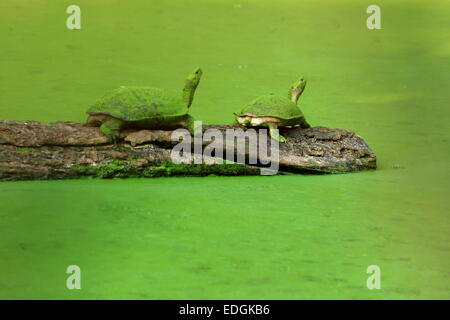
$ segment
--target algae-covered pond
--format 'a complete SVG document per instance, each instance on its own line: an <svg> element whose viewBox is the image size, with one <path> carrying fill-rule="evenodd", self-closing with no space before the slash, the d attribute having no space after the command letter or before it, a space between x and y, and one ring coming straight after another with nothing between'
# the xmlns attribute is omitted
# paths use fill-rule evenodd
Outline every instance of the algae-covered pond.
<svg viewBox="0 0 450 320"><path fill-rule="evenodd" d="M366 29L367 8L373 1L297 1L291 0L187 1L76 1L82 12L81 30L66 29L66 8L74 1L23 1L5 0L0 3L0 119L45 121L84 121L86 108L106 90L123 85L148 85L181 90L184 77L198 64L205 71L191 110L193 116L207 124L232 123L232 113L254 97L268 92L283 93L295 78L303 73L309 81L300 106L311 124L353 130L364 138L378 156L378 171L338 175L289 175L283 176L176 178L0 182L0 299L130 299L320 299L405 299L450 298L449 149L449 59L448 24L450 3L442 1L376 1L382 11L382 30ZM81 290L66 289L66 267L78 264L82 272ZM377 264L381 270L381 290L368 290L366 268Z"/></svg>

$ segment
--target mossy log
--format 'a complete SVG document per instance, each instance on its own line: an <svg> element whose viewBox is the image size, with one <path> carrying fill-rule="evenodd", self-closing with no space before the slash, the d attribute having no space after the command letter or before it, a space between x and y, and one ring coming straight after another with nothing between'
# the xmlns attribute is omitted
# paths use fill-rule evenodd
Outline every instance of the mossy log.
<svg viewBox="0 0 450 320"><path fill-rule="evenodd" d="M215 163L216 158L205 159L204 163L196 164L176 164L172 162L171 151L176 142L171 139L172 131L152 130L130 130L122 132L120 141L113 143L97 128L74 122L60 122L47 124L30 121L0 121L0 180L20 180L76 178L90 176L103 178L124 177L190 176L221 175L261 175L259 159L256 164L229 162L222 164ZM376 168L376 156L361 137L348 130L313 127L306 129L295 128L283 130L282 134L288 138L287 142L279 145L279 173L342 173ZM228 141L225 133L227 129L245 129L236 125L203 126L203 130L216 129L224 135L223 157L230 148L238 155L249 156L248 145L241 149ZM273 141L269 137L265 142L269 147Z"/></svg>

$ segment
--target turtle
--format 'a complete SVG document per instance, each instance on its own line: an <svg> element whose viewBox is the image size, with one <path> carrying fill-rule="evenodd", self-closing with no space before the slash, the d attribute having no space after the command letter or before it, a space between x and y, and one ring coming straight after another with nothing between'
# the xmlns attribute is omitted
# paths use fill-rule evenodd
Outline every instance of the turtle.
<svg viewBox="0 0 450 320"><path fill-rule="evenodd" d="M247 127L268 127L271 137L281 142L286 142L286 138L279 134L277 129L280 127L292 127L309 128L310 126L302 112L297 105L297 101L304 90L306 85L306 79L302 77L290 86L287 97L280 96L272 93L261 96L251 101L239 112L235 114L237 123Z"/></svg>
<svg viewBox="0 0 450 320"><path fill-rule="evenodd" d="M152 129L171 130L179 128L186 128L193 134L194 119L188 114L189 109L193 101L194 94L202 76L202 72L201 68L196 68L187 78L181 94L158 88L150 87L128 86L122 86L107 93L99 99L87 110L88 118L86 124L89 126L95 126L100 127L101 131L112 140L116 142L122 129L131 128Z"/></svg>

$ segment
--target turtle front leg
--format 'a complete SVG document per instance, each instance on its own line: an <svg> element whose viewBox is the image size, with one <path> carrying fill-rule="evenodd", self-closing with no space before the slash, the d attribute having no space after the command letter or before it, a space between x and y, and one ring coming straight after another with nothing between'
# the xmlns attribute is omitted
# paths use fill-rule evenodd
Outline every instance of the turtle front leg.
<svg viewBox="0 0 450 320"><path fill-rule="evenodd" d="M192 116L188 115L184 123L184 127L189 131L192 136L194 136L195 130L194 122L194 118Z"/></svg>
<svg viewBox="0 0 450 320"><path fill-rule="evenodd" d="M271 124L267 127L269 127L269 133L272 138L282 143L286 142L288 140L280 134L279 133L278 127L274 124Z"/></svg>
<svg viewBox="0 0 450 320"><path fill-rule="evenodd" d="M122 121L114 118L111 119L103 123L100 127L101 131L111 140L115 143L116 143L118 138L119 138L120 132L121 126L122 128L123 123Z"/></svg>
<svg viewBox="0 0 450 320"><path fill-rule="evenodd" d="M310 128L311 126L306 120L304 117L301 119L300 126L300 127L306 129L306 128Z"/></svg>

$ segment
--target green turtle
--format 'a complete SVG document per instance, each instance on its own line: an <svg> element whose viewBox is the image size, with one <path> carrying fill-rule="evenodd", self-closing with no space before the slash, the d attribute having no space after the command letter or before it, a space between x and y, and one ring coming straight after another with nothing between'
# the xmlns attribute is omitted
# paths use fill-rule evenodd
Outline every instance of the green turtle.
<svg viewBox="0 0 450 320"><path fill-rule="evenodd" d="M134 87L123 86L109 92L95 102L87 111L89 115L87 121L87 125L94 126L99 126L102 132L114 141L118 138L121 130L125 128L134 128L171 130L182 127L188 129L192 134L193 130L193 119L188 113L193 100L194 94L199 83L202 73L201 68L196 68L187 78L182 93L179 94L162 89L150 87Z"/></svg>
<svg viewBox="0 0 450 320"><path fill-rule="evenodd" d="M253 100L244 107L239 113L235 113L236 121L243 126L264 127L269 127L271 137L281 142L285 142L286 138L281 135L274 130L280 127L294 127L309 128L310 126L307 122L303 114L297 105L297 101L304 90L306 85L306 80L302 77L292 85L289 89L287 98L279 95L269 94L261 96Z"/></svg>

